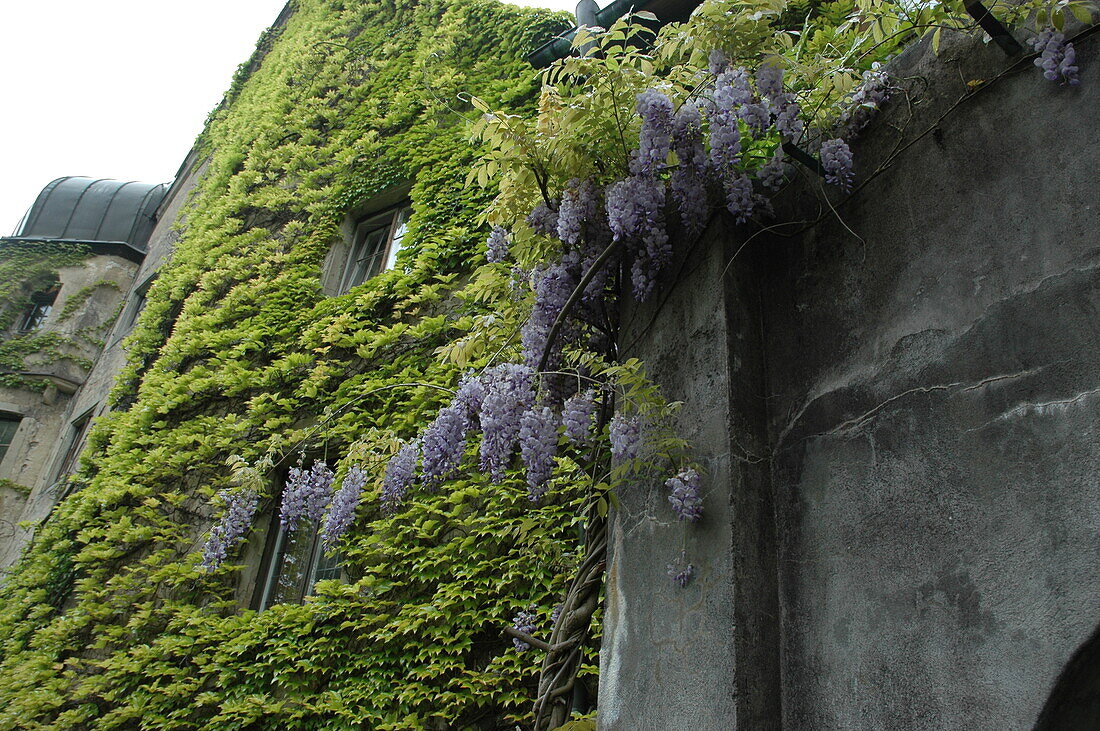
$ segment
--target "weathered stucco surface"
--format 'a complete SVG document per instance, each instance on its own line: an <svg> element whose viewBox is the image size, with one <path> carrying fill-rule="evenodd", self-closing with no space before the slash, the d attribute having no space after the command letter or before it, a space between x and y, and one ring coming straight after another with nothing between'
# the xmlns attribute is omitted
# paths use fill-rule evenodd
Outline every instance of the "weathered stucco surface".
<svg viewBox="0 0 1100 731"><path fill-rule="evenodd" d="M639 352L672 398L686 401L684 423L711 471L704 524L686 533L687 554L702 569L685 592L672 591L662 571L681 543L665 509L644 520L643 497L626 495L615 525L601 683L601 728L1030 728L1062 667L1100 622L1100 427L1100 244L1095 182L1100 163L1100 89L1085 76L1100 65L1093 37L1078 46L1083 84L1071 90L1046 81L1028 62L952 110L972 79L991 79L1010 63L993 45L949 39L938 59L920 47L894 62L894 74L909 81L854 150L860 181L886 161L899 136L915 142L855 197L828 192L835 214L824 202L821 183L804 175L777 203L777 221L806 221L756 236L734 260L724 283L720 272L751 231L707 232L698 270L680 276L667 301L642 309L659 311Z"/></svg>

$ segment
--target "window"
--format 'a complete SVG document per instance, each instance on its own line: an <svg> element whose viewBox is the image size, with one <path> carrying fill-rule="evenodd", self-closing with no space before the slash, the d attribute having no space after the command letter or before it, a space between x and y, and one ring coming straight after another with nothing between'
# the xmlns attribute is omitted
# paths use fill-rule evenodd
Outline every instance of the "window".
<svg viewBox="0 0 1100 731"><path fill-rule="evenodd" d="M66 446L66 450L55 476L55 484L72 473L76 466L76 461L84 442L84 438L90 425L94 408L86 411L72 422L69 432L69 440Z"/></svg>
<svg viewBox="0 0 1100 731"><path fill-rule="evenodd" d="M18 416L4 414L0 414L0 462L2 462L7 451L12 443L21 420Z"/></svg>
<svg viewBox="0 0 1100 731"><path fill-rule="evenodd" d="M132 329L138 318L145 308L147 301L147 294L153 282L153 277L151 277L135 290L132 298L128 306L122 331L128 331Z"/></svg>
<svg viewBox="0 0 1100 731"><path fill-rule="evenodd" d="M19 332L24 333L30 333L40 329L51 311L61 285L55 282L46 289L36 292L31 296L29 304L20 323Z"/></svg>
<svg viewBox="0 0 1100 731"><path fill-rule="evenodd" d="M407 230L407 222L412 210L404 205L376 214L372 214L356 223L353 237L340 285L340 291L345 292L383 271L393 267L404 236Z"/></svg>
<svg viewBox="0 0 1100 731"><path fill-rule="evenodd" d="M329 579L339 579L341 575L340 557L326 555L316 523L300 522L296 531L290 533L282 530L277 509L273 514L267 532L268 538L252 608L262 610L276 604L289 603L299 603L310 593L318 581Z"/></svg>

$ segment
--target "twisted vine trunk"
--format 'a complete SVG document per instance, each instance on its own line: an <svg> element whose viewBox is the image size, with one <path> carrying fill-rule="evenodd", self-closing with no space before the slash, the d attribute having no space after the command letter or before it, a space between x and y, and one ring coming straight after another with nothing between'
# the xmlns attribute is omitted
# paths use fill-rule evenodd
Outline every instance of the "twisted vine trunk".
<svg viewBox="0 0 1100 731"><path fill-rule="evenodd" d="M593 615L598 605L606 567L607 521L592 509L587 531L585 555L567 592L557 621L554 625L545 657L543 661L538 686L538 695L534 705L535 731L542 731L557 728L567 721L572 710L572 695L584 650L591 638Z"/></svg>

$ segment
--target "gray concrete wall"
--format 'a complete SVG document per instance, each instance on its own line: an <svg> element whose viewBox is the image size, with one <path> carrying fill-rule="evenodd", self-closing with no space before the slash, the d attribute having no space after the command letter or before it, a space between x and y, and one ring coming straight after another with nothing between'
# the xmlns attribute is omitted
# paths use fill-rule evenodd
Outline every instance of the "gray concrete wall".
<svg viewBox="0 0 1100 731"><path fill-rule="evenodd" d="M620 492L620 508L612 513L601 668L599 710L601 729L671 728L723 729L736 718L753 729L773 728L779 715L778 627L776 623L775 552L759 548L774 545L772 511L764 433L763 366L758 291L750 270L742 266L725 267L735 239L720 220L699 240L682 252L669 277L676 285L644 306L629 306L624 319L621 355L643 359L649 376L662 385L666 399L683 402L677 431L692 443L705 475L704 517L697 525L678 522L668 503L663 474ZM667 576L668 563L682 559L695 567L695 578L681 590Z"/></svg>
<svg viewBox="0 0 1100 731"><path fill-rule="evenodd" d="M804 174L777 200L777 222L795 222L756 236L734 261L724 294L716 275L682 274L637 354L654 360L653 374L672 398L685 399L685 431L710 463L737 465L737 455L761 456L768 469L759 479L713 469L707 500L708 517L687 544L703 568L694 586L676 594L657 574L680 548L676 538L645 522L640 497L626 496L613 539L601 684L601 728L983 729L1030 728L1062 667L1100 623L1100 327L1100 215L1095 196L1100 143L1097 45L1092 36L1077 44L1083 84L1070 90L1045 81L1029 62L997 79L1010 62L992 44L949 38L938 58L918 47L893 64L905 88L854 148L859 182L889 164L850 199ZM724 263L750 232L738 231L699 255L705 272ZM995 80L959 104L974 79ZM715 327L724 328L729 351L718 354ZM900 136L912 145L891 160ZM715 406L725 389L729 406Z"/></svg>
<svg viewBox="0 0 1100 731"><path fill-rule="evenodd" d="M773 446L782 573L784 720L791 728L1029 728L1063 665L1100 622L1100 445L1100 334L1096 319L1100 298L1100 212L1095 201L1100 90L1087 76L1100 68L1093 39L1078 48L1085 81L1077 89L1059 88L1029 65L959 106L844 207L831 216L796 240L773 241L759 259L764 271L769 374L769 436ZM887 157L895 124L913 139L964 93L963 80L990 78L1007 63L995 48L957 42L939 58L917 51L896 63L896 75L926 79L927 91L911 87L916 115L899 99L856 151L864 176Z"/></svg>

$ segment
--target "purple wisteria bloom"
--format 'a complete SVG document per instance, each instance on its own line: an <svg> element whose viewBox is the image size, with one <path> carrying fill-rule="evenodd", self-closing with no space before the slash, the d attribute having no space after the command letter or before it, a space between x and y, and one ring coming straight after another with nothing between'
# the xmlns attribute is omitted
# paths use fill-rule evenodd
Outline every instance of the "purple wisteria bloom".
<svg viewBox="0 0 1100 731"><path fill-rule="evenodd" d="M393 515L404 501L406 494L414 479L417 465L421 451L421 445L417 439L404 445L388 462L381 489L380 500L384 513Z"/></svg>
<svg viewBox="0 0 1100 731"><path fill-rule="evenodd" d="M680 520L690 522L697 522L701 517L703 513L700 475L694 468L686 468L673 477L666 481L665 485L672 491L668 500Z"/></svg>
<svg viewBox="0 0 1100 731"><path fill-rule="evenodd" d="M454 476L460 465L465 448L466 435L469 424L462 405L453 403L439 411L435 419L425 430L422 437L422 482L426 487L433 488L443 481Z"/></svg>
<svg viewBox="0 0 1100 731"><path fill-rule="evenodd" d="M757 174L760 182L764 187L774 190L778 189L783 183L785 178L786 165L785 156L781 147L777 147L772 157L768 162L759 169Z"/></svg>
<svg viewBox="0 0 1100 731"><path fill-rule="evenodd" d="M496 366L486 371L481 378L486 390L480 416L480 423L483 435L480 451L481 468L489 472L494 482L501 481L514 453L520 430L520 418L534 403L534 370L525 365L508 363Z"/></svg>
<svg viewBox="0 0 1100 731"><path fill-rule="evenodd" d="M534 611L528 610L520 610L513 620L513 628L528 635L532 635L537 627L537 616ZM518 638L513 638L513 643L517 650L522 652L530 649L530 644Z"/></svg>
<svg viewBox="0 0 1100 731"><path fill-rule="evenodd" d="M670 178L670 189L680 211L681 223L690 234L697 234L705 227L710 213L707 186L708 163L703 143L700 112L694 102L688 101L683 104L673 120L672 145L679 162Z"/></svg>
<svg viewBox="0 0 1100 731"><path fill-rule="evenodd" d="M590 440L596 406L593 390L570 397L565 403L562 410L562 420L566 436L575 446L584 447Z"/></svg>
<svg viewBox="0 0 1100 731"><path fill-rule="evenodd" d="M521 457L526 467L529 500L537 503L545 493L553 470L558 443L557 422L551 410L546 407L535 407L525 412L521 417L519 439Z"/></svg>
<svg viewBox="0 0 1100 731"><path fill-rule="evenodd" d="M821 162L826 174L826 181L839 186L846 191L850 191L853 178L853 161L851 152L847 144L842 139L833 139L823 142L821 148Z"/></svg>
<svg viewBox="0 0 1100 731"><path fill-rule="evenodd" d="M537 368L546 348L551 330L578 282L574 252L555 264L535 270L535 299L530 316L521 329L520 337L526 366ZM554 342L554 354L558 343Z"/></svg>
<svg viewBox="0 0 1100 731"><path fill-rule="evenodd" d="M557 232L559 214L557 209L548 205L543 201L538 203L527 217L526 222L538 233L545 236L555 236Z"/></svg>
<svg viewBox="0 0 1100 731"><path fill-rule="evenodd" d="M876 67L863 73L862 82L853 94L846 108L839 118L839 134L846 138L855 138L871 120L889 96L889 77Z"/></svg>
<svg viewBox="0 0 1100 731"><path fill-rule="evenodd" d="M295 532L301 520L316 521L321 518L331 498L331 487L334 475L324 461L316 461L308 471L300 468L292 468L284 488L280 508L280 525L288 532Z"/></svg>
<svg viewBox="0 0 1100 731"><path fill-rule="evenodd" d="M694 575L695 570L693 565L686 562L682 553L679 562L669 563L667 567L667 574L679 588L684 588L690 582Z"/></svg>
<svg viewBox="0 0 1100 731"><path fill-rule="evenodd" d="M642 431L640 417L636 415L625 416L620 412L613 416L609 425L609 437L613 462L620 464L635 459L639 456L642 445Z"/></svg>
<svg viewBox="0 0 1100 731"><path fill-rule="evenodd" d="M735 218L738 223L744 223L751 216L757 200L750 177L744 173L727 178L724 186L726 194L727 209Z"/></svg>
<svg viewBox="0 0 1100 731"><path fill-rule="evenodd" d="M631 174L650 176L657 174L665 167L670 147L670 138L673 120L673 104L667 96L651 88L637 95L637 112L642 121L638 152L631 162Z"/></svg>
<svg viewBox="0 0 1100 731"><path fill-rule="evenodd" d="M367 475L361 467L354 466L349 469L342 482L340 488L336 493L329 508L321 533L323 544L327 550L331 550L350 527L354 520L354 515L367 480Z"/></svg>
<svg viewBox="0 0 1100 731"><path fill-rule="evenodd" d="M494 226L487 241L487 260L491 263L500 263L507 259L509 252L509 240L507 231L502 227L498 226Z"/></svg>
<svg viewBox="0 0 1100 731"><path fill-rule="evenodd" d="M209 536L202 550L202 567L208 571L213 571L224 562L228 554L241 540L249 528L258 505L258 495L253 491L244 489L232 490L224 490L219 492L216 500L224 504L225 510L221 518L212 528Z"/></svg>
<svg viewBox="0 0 1100 731"><path fill-rule="evenodd" d="M1078 67L1076 63L1076 52L1072 43L1066 43L1064 34L1049 28L1043 30L1034 38L1027 41L1040 55L1033 63L1042 70L1045 78L1051 81L1061 81L1070 85L1077 85L1081 82L1078 77Z"/></svg>
<svg viewBox="0 0 1100 731"><path fill-rule="evenodd" d="M485 394L485 389L478 374L472 372L463 376L458 385L452 405L458 407L470 426L475 424L481 409Z"/></svg>

